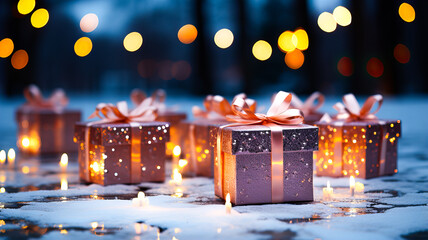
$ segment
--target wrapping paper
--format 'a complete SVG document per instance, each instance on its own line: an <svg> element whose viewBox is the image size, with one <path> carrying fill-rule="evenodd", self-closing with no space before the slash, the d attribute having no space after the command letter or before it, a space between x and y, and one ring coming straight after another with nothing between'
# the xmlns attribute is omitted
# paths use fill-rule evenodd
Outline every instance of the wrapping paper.
<svg viewBox="0 0 428 240"><path fill-rule="evenodd" d="M99 123L91 125L91 123L77 123L75 127L75 140L79 145L79 176L82 181L106 185L117 184L138 183L147 181L156 182L164 181L165 177L165 144L169 139L169 124L164 122L133 122L131 123Z"/></svg>

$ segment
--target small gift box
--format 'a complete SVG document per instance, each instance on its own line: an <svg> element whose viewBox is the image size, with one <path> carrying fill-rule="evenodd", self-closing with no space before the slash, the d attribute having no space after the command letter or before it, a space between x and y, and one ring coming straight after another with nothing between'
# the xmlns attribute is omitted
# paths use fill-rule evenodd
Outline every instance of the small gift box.
<svg viewBox="0 0 428 240"><path fill-rule="evenodd" d="M168 108L165 103L166 95L164 90L159 89L154 91L151 96L154 101L153 103L158 109L156 121L164 122L168 122L170 126L170 139L167 143L166 148L166 153L168 157L172 157L172 152L174 147L180 144L181 137L179 127L180 122L187 118L186 113L178 112L171 108ZM134 104L137 105L147 98L146 94L142 91L138 89L134 89L131 94L131 99Z"/></svg>
<svg viewBox="0 0 428 240"><path fill-rule="evenodd" d="M320 120L324 114L324 113L319 112L318 110L324 103L325 99L324 95L319 92L313 92L304 102L297 97L297 95L293 94L293 95L291 103L291 107L294 108L298 109L302 111L304 115L304 123L312 125Z"/></svg>
<svg viewBox="0 0 428 240"><path fill-rule="evenodd" d="M315 125L319 127L319 151L315 153L316 163L316 175L334 177L351 176L368 179L385 175L390 175L397 172L397 141L401 133L401 124L400 120L379 120L374 114L380 109L383 99L381 95L376 95L369 97L361 109L354 95L348 94L343 97L343 104L339 103L335 105L335 109L340 113L332 120L327 114ZM372 108L377 103L378 107L375 111L369 112Z"/></svg>
<svg viewBox="0 0 428 240"><path fill-rule="evenodd" d="M38 87L34 85L30 85L23 93L28 102L18 108L15 115L18 127L17 146L20 151L27 155L49 154L62 153L66 152L68 153L76 151L75 143L73 143L73 126L75 122L80 121L81 117L81 112L77 110L71 110L65 108L68 103L68 100L63 91L58 89L47 99L44 99Z"/></svg>
<svg viewBox="0 0 428 240"><path fill-rule="evenodd" d="M116 106L109 104L99 104L96 111L90 117L98 116L103 119L98 121L85 123L77 123L75 127L75 140L79 145L78 160L79 158L79 176L82 181L105 185L118 184L139 183L147 181L160 182L165 180L165 144L169 139L169 124L164 122L155 122L156 114L156 107L152 106L152 99L149 98L144 101L132 111L128 111L126 102L119 102Z"/></svg>
<svg viewBox="0 0 428 240"><path fill-rule="evenodd" d="M233 113L229 102L224 97L217 95L216 96L208 95L205 99L203 104L205 108L205 111L196 106L193 107L193 113L195 118L198 118L194 121L188 121L182 122L180 129L182 138L181 141L182 156L184 157L185 165L179 163L174 165L178 166L180 172L186 176L198 176L213 177L214 147L213 143L210 141L212 132L217 128L223 125L230 123L226 118L226 115ZM256 107L256 103L254 100L246 98L245 94L240 94L235 97L243 97L254 111Z"/></svg>
<svg viewBox="0 0 428 240"><path fill-rule="evenodd" d="M215 138L215 159L214 174L215 194L219 197L225 199L226 195L230 193L231 201L235 205L303 201L313 201L313 151L318 149L318 127L302 124L303 115L299 109L289 109L292 95L281 91L276 96L267 114L254 113L241 98L236 98L232 105L234 115L227 117L235 122L218 128Z"/></svg>

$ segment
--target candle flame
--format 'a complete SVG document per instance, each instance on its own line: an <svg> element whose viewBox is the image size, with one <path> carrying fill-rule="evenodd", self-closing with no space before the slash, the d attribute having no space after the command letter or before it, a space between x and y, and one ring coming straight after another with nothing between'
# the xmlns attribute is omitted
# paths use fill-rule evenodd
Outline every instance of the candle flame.
<svg viewBox="0 0 428 240"><path fill-rule="evenodd" d="M226 198L226 204L231 202L229 201L231 200L230 197L230 193L227 193Z"/></svg>
<svg viewBox="0 0 428 240"><path fill-rule="evenodd" d="M29 147L30 145L30 141L28 137L23 137L21 143L21 144L24 149Z"/></svg>
<svg viewBox="0 0 428 240"><path fill-rule="evenodd" d="M178 163L179 167L181 168L185 167L188 163L189 162L185 159L180 159Z"/></svg>
<svg viewBox="0 0 428 240"><path fill-rule="evenodd" d="M15 158L16 158L16 154L14 149L12 148L10 148L8 152L8 161L13 162L14 162Z"/></svg>
<svg viewBox="0 0 428 240"><path fill-rule="evenodd" d="M141 191L140 191L137 196L138 200L139 198L140 200L145 198L145 193Z"/></svg>
<svg viewBox="0 0 428 240"><path fill-rule="evenodd" d="M354 176L350 176L350 187L355 187L355 177Z"/></svg>
<svg viewBox="0 0 428 240"><path fill-rule="evenodd" d="M181 147L177 145L173 148L173 154L175 157L179 157L181 153Z"/></svg>
<svg viewBox="0 0 428 240"><path fill-rule="evenodd" d="M0 189L0 193L5 193L6 191L4 187L1 187Z"/></svg>
<svg viewBox="0 0 428 240"><path fill-rule="evenodd" d="M1 150L0 153L0 163L3 164L6 160L6 154L5 150Z"/></svg>
<svg viewBox="0 0 428 240"><path fill-rule="evenodd" d="M95 229L98 227L98 222L92 222L91 225L92 228Z"/></svg>
<svg viewBox="0 0 428 240"><path fill-rule="evenodd" d="M98 162L94 162L91 166L93 170L97 173L101 170L100 169Z"/></svg>
<svg viewBox="0 0 428 240"><path fill-rule="evenodd" d="M179 171L178 168L175 168L173 171L172 178L174 182L178 184L182 182L182 175Z"/></svg>
<svg viewBox="0 0 428 240"><path fill-rule="evenodd" d="M68 155L65 153L64 152L61 156L60 163L59 163L61 167L67 167L68 163Z"/></svg>
<svg viewBox="0 0 428 240"><path fill-rule="evenodd" d="M330 189L330 181L327 181L327 189Z"/></svg>
<svg viewBox="0 0 428 240"><path fill-rule="evenodd" d="M64 179L61 179L61 190L68 190L68 182L66 178L62 178Z"/></svg>

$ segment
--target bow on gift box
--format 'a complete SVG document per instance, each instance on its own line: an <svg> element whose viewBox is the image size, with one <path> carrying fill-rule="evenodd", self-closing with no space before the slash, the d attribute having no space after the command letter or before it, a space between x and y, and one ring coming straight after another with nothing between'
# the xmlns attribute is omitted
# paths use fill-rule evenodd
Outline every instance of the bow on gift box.
<svg viewBox="0 0 428 240"><path fill-rule="evenodd" d="M325 99L324 95L319 92L313 92L303 103L293 92L292 94L291 107L299 109L303 112L304 116L307 116L311 114L316 113L319 108L324 104ZM316 104L314 103L317 102Z"/></svg>
<svg viewBox="0 0 428 240"><path fill-rule="evenodd" d="M90 133L89 128L95 124L104 123L128 123L131 127L131 138L130 136L131 144L131 183L137 183L141 181L141 175L139 171L141 160L141 138L139 131L140 123L143 122L154 121L157 116L157 106L153 105L154 99L150 97L140 102L136 108L132 110L128 109L126 101L118 102L117 105L102 103L98 104L95 111L91 114L89 118L99 117L101 120L91 122L86 125L85 134L85 162L86 166L89 166L89 147ZM85 177L88 182L90 181L89 170Z"/></svg>
<svg viewBox="0 0 428 240"><path fill-rule="evenodd" d="M203 104L206 110L204 110L195 105L192 109L193 114L196 118L215 119L225 119L227 115L233 114L232 108L229 102L223 97L218 95L213 96L209 94L204 100ZM245 93L242 93L235 96L234 99L240 98L245 99L245 101L254 112L256 109L256 101L252 99L246 97Z"/></svg>
<svg viewBox="0 0 428 240"><path fill-rule="evenodd" d="M166 92L162 89L157 89L152 93L151 97L150 97L153 101L152 105L157 107L159 113L160 112L164 112L169 111L175 109L169 109L167 108L165 103L166 97ZM135 106L137 106L146 99L148 98L146 94L146 93L139 89L134 89L131 93L131 100Z"/></svg>
<svg viewBox="0 0 428 240"><path fill-rule="evenodd" d="M247 103L242 97L236 97L232 104L232 109L233 115L226 115L227 119L236 123L229 124L220 127L217 134L217 152L218 170L219 176L217 180L216 186L222 196L224 197L224 176L223 178L224 161L221 154L222 148L222 132L225 127L229 127L247 125L262 124L270 128L271 132L271 148L272 198L272 202L276 203L284 200L283 181L284 177L283 168L284 165L283 150L283 125L301 124L304 120L303 113L297 109L289 109L292 98L292 94L286 92L280 91L276 95L271 106L266 114L256 113Z"/></svg>
<svg viewBox="0 0 428 240"><path fill-rule="evenodd" d="M37 86L32 84L24 90L24 97L26 98L27 102L26 106L29 106L33 108L47 109L51 109L55 111L61 111L67 105L69 100L68 99L65 94L65 92L61 89L56 89L51 95L48 99L45 99L42 94L40 90Z"/></svg>

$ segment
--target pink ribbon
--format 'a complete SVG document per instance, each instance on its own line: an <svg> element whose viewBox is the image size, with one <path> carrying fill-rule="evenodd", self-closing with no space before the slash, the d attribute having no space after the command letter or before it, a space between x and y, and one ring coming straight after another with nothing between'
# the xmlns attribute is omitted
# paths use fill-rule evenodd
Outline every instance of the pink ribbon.
<svg viewBox="0 0 428 240"><path fill-rule="evenodd" d="M291 107L299 109L303 112L304 116L307 116L311 114L316 113L319 108L324 104L325 98L323 94L319 92L313 92L303 103L293 92L292 94Z"/></svg>
<svg viewBox="0 0 428 240"><path fill-rule="evenodd" d="M233 115L226 115L227 119L236 123L234 123L220 127L217 134L217 147L218 169L219 177L217 183L220 193L224 198L224 184L223 169L224 162L222 158L222 130L226 127L246 125L262 124L270 128L271 132L271 138L272 190L272 203L282 202L284 199L284 185L283 168L284 164L283 153L283 129L281 125L301 124L304 120L303 113L297 109L289 109L292 98L292 94L286 92L280 91L275 97L271 106L266 114L256 113L247 103L244 98L238 97L232 102L232 109Z"/></svg>

